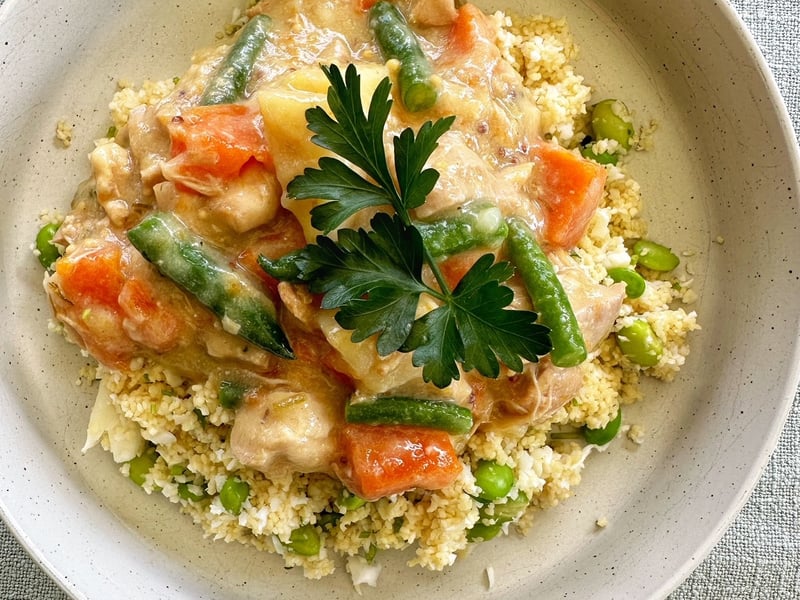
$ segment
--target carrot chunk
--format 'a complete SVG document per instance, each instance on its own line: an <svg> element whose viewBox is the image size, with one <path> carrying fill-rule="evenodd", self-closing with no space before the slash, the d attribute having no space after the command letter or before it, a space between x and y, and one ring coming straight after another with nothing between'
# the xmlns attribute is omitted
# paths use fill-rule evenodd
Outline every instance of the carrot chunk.
<svg viewBox="0 0 800 600"><path fill-rule="evenodd" d="M173 162L183 176L201 179L211 177L227 180L237 177L243 167L253 157L271 170L275 168L263 133L262 117L259 112L241 104L223 104L221 105L197 106L186 109L167 123L172 145Z"/></svg>
<svg viewBox="0 0 800 600"><path fill-rule="evenodd" d="M544 239L551 246L568 249L574 247L584 235L589 222L601 201L607 174L604 167L553 144L542 144L532 149L534 166L531 176L532 191L545 210Z"/></svg>
<svg viewBox="0 0 800 600"><path fill-rule="evenodd" d="M347 424L339 435L343 457L341 463L336 465L338 473L344 484L355 494L367 500L372 500L418 488L433 490L444 488L455 480L463 468L447 432L439 430L404 426L384 426Z"/></svg>

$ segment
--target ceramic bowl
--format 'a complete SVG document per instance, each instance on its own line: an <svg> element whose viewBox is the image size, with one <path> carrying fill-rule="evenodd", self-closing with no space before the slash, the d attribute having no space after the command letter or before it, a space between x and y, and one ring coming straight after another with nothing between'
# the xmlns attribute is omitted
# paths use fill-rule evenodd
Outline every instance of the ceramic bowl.
<svg viewBox="0 0 800 600"><path fill-rule="evenodd" d="M481 545L442 574L404 567L408 553L386 558L378 589L364 591L370 597L483 597L487 592L486 567L494 569L493 595L506 598L542 597L644 598L665 596L700 562L744 503L776 442L797 383L800 278L795 257L800 244L798 153L783 104L752 40L727 3L689 0L587 0L520 2L485 0L482 6L567 16L582 52L578 67L601 96L624 96L642 117L658 120L654 151L637 156L631 170L642 185L652 235L688 252L699 298L695 306L703 329L691 336L692 355L674 383L647 385L646 399L625 414L646 430L646 441L639 448L621 441L602 454L592 455L575 497L538 517L532 533ZM283 597L348 598L356 595L344 570L321 582L303 580L300 571L285 570L280 559L243 546L210 541L163 498L148 497L120 476L108 455L98 450L80 454L92 396L73 382L86 359L47 328L49 309L41 289L41 271L30 251L40 210L65 209L77 184L88 175L87 153L107 125L106 105L117 80L164 79L184 72L192 49L215 42L214 34L230 16L233 2L167 3L150 0L111 3L100 0L6 0L0 9L0 107L0 265L2 314L7 318L0 365L0 508L5 519L41 565L76 598L234 599ZM61 118L74 125L74 141L67 150L54 143L54 125ZM594 522L601 516L610 524L600 532Z"/></svg>

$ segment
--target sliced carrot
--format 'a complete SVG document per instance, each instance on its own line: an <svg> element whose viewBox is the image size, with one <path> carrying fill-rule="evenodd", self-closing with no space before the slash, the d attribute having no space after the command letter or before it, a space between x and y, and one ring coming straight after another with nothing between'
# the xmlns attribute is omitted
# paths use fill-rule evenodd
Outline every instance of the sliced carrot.
<svg viewBox="0 0 800 600"><path fill-rule="evenodd" d="M341 463L336 465L337 472L345 485L356 495L370 501L416 488L431 490L442 489L454 481L462 470L462 465L447 433L437 430L414 427L362 425L348 424L341 430L340 441L343 457Z"/></svg>
<svg viewBox="0 0 800 600"><path fill-rule="evenodd" d="M557 145L543 143L532 148L532 158L534 165L530 180L532 192L545 210L544 239L550 246L568 249L574 247L584 235L589 222L601 201L607 174L605 168L598 164L575 154Z"/></svg>
<svg viewBox="0 0 800 600"><path fill-rule="evenodd" d="M263 119L259 111L241 104L224 104L220 105L197 106L186 109L167 123L172 145L173 162L180 173L188 177L199 179L210 177L225 179L235 178L250 159L254 158L272 170L274 166L263 132Z"/></svg>
<svg viewBox="0 0 800 600"><path fill-rule="evenodd" d="M456 19L451 30L450 39L451 47L458 52L464 53L469 52L476 46L481 38L485 36L486 24L485 15L479 8L472 4L468 3L461 6L458 10Z"/></svg>

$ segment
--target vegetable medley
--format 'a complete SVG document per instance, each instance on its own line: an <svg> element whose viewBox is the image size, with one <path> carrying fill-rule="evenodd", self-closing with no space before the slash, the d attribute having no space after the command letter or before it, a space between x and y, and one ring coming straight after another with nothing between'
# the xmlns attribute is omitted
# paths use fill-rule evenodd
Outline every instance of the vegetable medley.
<svg viewBox="0 0 800 600"><path fill-rule="evenodd" d="M626 429L620 405L637 400L640 373L671 380L683 362L696 315L674 305L691 300L691 289L672 250L644 237L637 184L623 173L641 135L627 106L617 99L594 99L569 63L575 51L564 22L542 17L512 19L449 0L260 1L249 8L238 32L222 45L196 53L189 71L142 94L123 88L112 102L115 123L90 153L92 176L79 188L67 217L46 223L36 238L37 257L46 269L45 288L62 331L98 361L99 394L89 421L86 450L100 442L134 483L178 503L212 536L251 543L320 578L334 569L331 552L344 554L355 581L373 582L381 550L418 544L415 564L441 570L465 547L529 525L535 510L557 504L577 481L589 449L609 443Z"/></svg>

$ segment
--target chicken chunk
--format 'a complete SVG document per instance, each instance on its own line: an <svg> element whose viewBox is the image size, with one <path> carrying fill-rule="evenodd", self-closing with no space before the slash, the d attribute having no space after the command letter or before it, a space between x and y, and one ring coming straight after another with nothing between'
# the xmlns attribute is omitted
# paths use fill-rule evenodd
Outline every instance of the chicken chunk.
<svg viewBox="0 0 800 600"><path fill-rule="evenodd" d="M231 450L241 463L269 475L276 476L294 472L317 472L330 473L339 451L335 429L343 423L343 407L350 390L324 373L317 365L296 361L288 364L281 380L267 383L249 395L237 413L231 436Z"/></svg>

